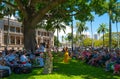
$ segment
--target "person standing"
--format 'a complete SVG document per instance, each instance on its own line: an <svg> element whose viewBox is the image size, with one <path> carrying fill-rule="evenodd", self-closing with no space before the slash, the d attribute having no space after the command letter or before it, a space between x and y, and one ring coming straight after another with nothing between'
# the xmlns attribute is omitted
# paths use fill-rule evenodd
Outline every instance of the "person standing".
<svg viewBox="0 0 120 79"><path fill-rule="evenodd" d="M37 60L39 64L40 67L43 67L44 65L44 57L43 59L44 55L44 51L45 47L44 48L43 44L40 44L40 46L38 50L38 51L40 54L37 58Z"/></svg>
<svg viewBox="0 0 120 79"><path fill-rule="evenodd" d="M63 62L66 63L68 63L70 58L69 56L68 49L66 46L65 51L64 58Z"/></svg>
<svg viewBox="0 0 120 79"><path fill-rule="evenodd" d="M46 46L45 59L45 63L44 67L43 74L48 74L52 73L53 67L53 62L51 50L51 45L49 40Z"/></svg>

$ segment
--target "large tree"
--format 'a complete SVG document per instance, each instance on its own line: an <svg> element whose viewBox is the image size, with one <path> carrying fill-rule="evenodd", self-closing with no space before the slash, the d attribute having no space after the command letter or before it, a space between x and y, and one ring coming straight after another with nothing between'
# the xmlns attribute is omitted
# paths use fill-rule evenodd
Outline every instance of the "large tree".
<svg viewBox="0 0 120 79"><path fill-rule="evenodd" d="M36 32L35 34L35 29L37 24L44 19L45 19L46 16L50 16L46 14L55 7L59 6L58 5L63 3L67 1L68 0L51 0L53 1L49 0L2 0L2 3L0 3L4 5L2 6L10 5L10 7L14 8L14 11L18 11L18 15L23 19L21 20L23 25L22 25L24 30L23 35L24 33L24 46L26 50L33 50L34 52L36 44L35 36ZM7 12L6 14L8 14Z"/></svg>
<svg viewBox="0 0 120 79"><path fill-rule="evenodd" d="M5 10L3 8L4 6L5 8L6 4L13 8L15 10L9 11L15 13L17 10L17 13L21 19L19 20L21 20L23 25L22 24L24 31L24 45L25 49L29 50L33 50L34 52L35 44L36 44L35 39L35 29L37 24L41 24L43 20L46 20L52 23L54 20L54 22L59 19L61 22L65 22L66 24L70 24L69 23L71 20L72 19L71 16L72 16L76 17L74 18L81 21L86 21L89 17L87 16L91 15L91 10L90 5L91 1L87 0L1 0L2 3L1 3L0 7L3 7L1 8L0 9L0 16L1 16L9 14L9 12L5 13L1 10ZM48 27L51 28L52 24L51 26Z"/></svg>
<svg viewBox="0 0 120 79"><path fill-rule="evenodd" d="M48 20L50 15L49 16L50 12L50 11L54 10L53 9L61 4L66 2L68 0L3 0L1 1L0 10L1 8L0 13L1 16L7 15L11 13L14 13L12 14L16 13L17 10L17 15L19 16L21 21L22 21L23 32L24 36L24 46L26 50L32 50L33 52L35 51L36 43L35 37L36 31L35 31L37 24L38 24L44 20L48 19L46 20ZM12 10L8 12L5 12L7 11L3 9L8 5L14 10ZM52 72L48 70L50 69L47 69L46 68L45 66L45 68L46 70L43 71L48 71L44 73L47 73ZM51 17L55 16L54 15L54 14L53 12ZM50 70L52 70L51 68Z"/></svg>
<svg viewBox="0 0 120 79"><path fill-rule="evenodd" d="M19 21L22 21L23 32L24 36L24 46L26 50L30 50L35 51L36 43L35 37L36 31L35 32L36 27L43 23L47 20L47 22L50 24L45 28L48 30L50 30L53 23L54 24L56 21L56 19L64 22L68 25L72 18L70 17L72 16L77 16L74 18L80 19L78 20L83 20L85 21L87 17L90 13L89 4L86 4L90 2L87 0L80 0L82 1L76 0L0 0L1 3L0 8L0 17L4 17L2 16L7 15L9 14L12 13L15 14L16 12L18 17L19 15ZM7 4L8 5L14 10L7 12L3 9L5 8ZM48 68L45 67L45 69L48 69L48 70L44 70L50 72L51 72ZM70 14L73 13L74 11L74 14ZM83 14L84 11L84 16ZM52 70L51 68L50 70Z"/></svg>

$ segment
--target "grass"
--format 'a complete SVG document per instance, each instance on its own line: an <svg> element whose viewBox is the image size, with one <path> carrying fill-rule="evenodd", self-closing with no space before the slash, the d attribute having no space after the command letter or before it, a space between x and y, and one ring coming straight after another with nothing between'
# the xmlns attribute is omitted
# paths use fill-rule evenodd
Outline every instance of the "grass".
<svg viewBox="0 0 120 79"><path fill-rule="evenodd" d="M52 74L46 75L44 75L40 72L42 72L42 68L37 68L33 69L32 73L28 74L16 74L12 73L9 77L5 78L2 79L120 79L120 75L112 75L112 72L105 72L103 68L100 68L87 65L84 63L80 61L72 59L70 61L68 64L63 63L62 60L63 58L59 55L58 57L57 53L55 56L54 54L54 70Z"/></svg>

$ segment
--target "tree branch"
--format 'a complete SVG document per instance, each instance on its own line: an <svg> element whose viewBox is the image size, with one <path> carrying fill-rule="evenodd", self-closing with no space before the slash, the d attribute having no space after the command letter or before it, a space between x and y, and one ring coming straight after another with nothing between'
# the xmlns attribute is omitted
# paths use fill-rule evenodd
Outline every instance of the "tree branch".
<svg viewBox="0 0 120 79"><path fill-rule="evenodd" d="M1 1L4 3L9 5L14 8L16 8L18 7L14 5L9 2L5 1Z"/></svg>
<svg viewBox="0 0 120 79"><path fill-rule="evenodd" d="M44 3L48 3L52 0L32 0L31 3L32 7L33 6L37 3L41 3L39 2Z"/></svg>
<svg viewBox="0 0 120 79"><path fill-rule="evenodd" d="M32 1L33 0L29 0L28 5L26 6L30 6Z"/></svg>
<svg viewBox="0 0 120 79"><path fill-rule="evenodd" d="M0 4L2 1L3 0L0 0Z"/></svg>
<svg viewBox="0 0 120 79"><path fill-rule="evenodd" d="M17 3L19 7L18 8L24 15L24 17L28 17L28 16L25 6L24 7L21 1L22 0L15 0Z"/></svg>
<svg viewBox="0 0 120 79"><path fill-rule="evenodd" d="M42 9L36 14L34 14L36 15L32 17L33 19L31 24L33 25L31 26L34 26L43 19L44 19L44 15L51 9L52 9L60 4L61 4L67 1L68 0L56 0L52 1L49 5Z"/></svg>

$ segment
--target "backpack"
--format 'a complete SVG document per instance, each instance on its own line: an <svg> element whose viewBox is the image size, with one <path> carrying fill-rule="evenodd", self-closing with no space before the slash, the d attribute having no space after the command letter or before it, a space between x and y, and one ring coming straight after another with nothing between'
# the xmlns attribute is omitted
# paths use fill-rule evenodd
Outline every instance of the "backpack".
<svg viewBox="0 0 120 79"><path fill-rule="evenodd" d="M32 68L30 67L22 67L22 73L27 74L32 72Z"/></svg>
<svg viewBox="0 0 120 79"><path fill-rule="evenodd" d="M21 74L22 72L21 68L22 69L21 67L15 67L13 71L15 74Z"/></svg>
<svg viewBox="0 0 120 79"><path fill-rule="evenodd" d="M7 77L9 76L9 70L7 69L0 69L0 78Z"/></svg>

